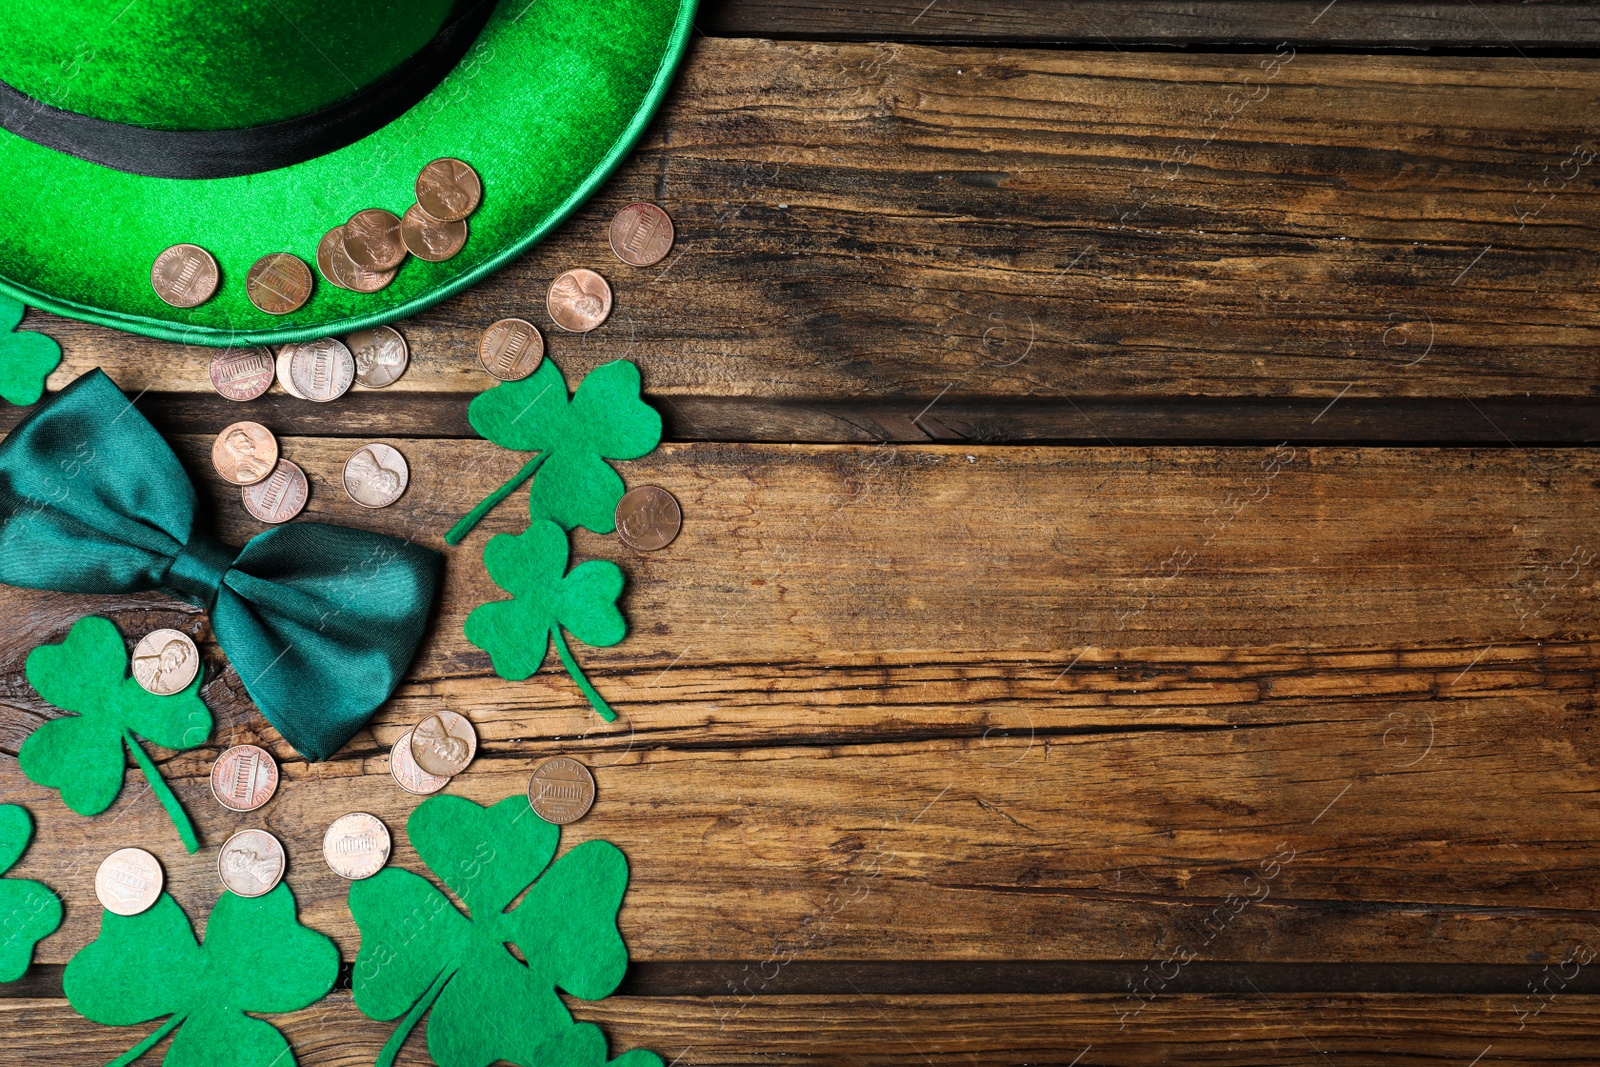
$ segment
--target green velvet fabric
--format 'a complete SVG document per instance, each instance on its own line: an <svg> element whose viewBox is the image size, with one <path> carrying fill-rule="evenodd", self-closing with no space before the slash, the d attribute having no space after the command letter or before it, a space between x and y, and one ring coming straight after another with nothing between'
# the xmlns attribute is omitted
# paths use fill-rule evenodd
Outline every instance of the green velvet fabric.
<svg viewBox="0 0 1600 1067"><path fill-rule="evenodd" d="M189 343L217 345L304 340L401 318L477 281L544 235L597 187L636 141L665 90L691 30L694 0L540 0L539 4L501 3L465 59L432 94L393 123L357 143L297 166L241 177L211 180L156 179L109 170L0 131L0 289L31 305L118 328ZM449 155L470 163L483 179L484 195L463 251L443 263L410 260L379 294L356 294L320 281L307 305L287 317L268 316L247 302L244 282L249 266L267 252L288 251L313 264L319 238L356 211L374 206L401 212L413 202L415 175L432 159ZM189 311L165 306L150 287L149 268L160 251L179 241L206 247L219 263L222 284L209 301Z"/></svg>
<svg viewBox="0 0 1600 1067"><path fill-rule="evenodd" d="M254 126L312 112L353 93L395 68L433 38L451 11L451 0L68 0L14 0L0 6L0 80L50 106L113 121L162 129L216 129Z"/></svg>
<svg viewBox="0 0 1600 1067"><path fill-rule="evenodd" d="M246 899L224 891L207 919L203 946L197 943L184 911L164 892L147 911L130 917L103 911L99 936L72 957L63 974L63 988L71 1006L85 1017L105 1025L128 1026L169 1015L168 1021L112 1063L127 1064L177 1028L164 1067L292 1067L296 1062L285 1038L271 1023L244 1013L283 1013L305 1008L330 992L339 971L339 953L328 937L299 923L295 900L287 885L281 883L265 895Z"/></svg>
<svg viewBox="0 0 1600 1067"><path fill-rule="evenodd" d="M362 935L352 981L356 1006L369 1017L382 1020L405 1017L377 1060L378 1067L390 1065L406 1035L429 1009L428 1051L439 1067L483 1067L501 1060L526 1067L600 1067L607 1062L605 1038L594 1025L575 1023L556 990L587 1001L605 998L618 986L627 966L627 952L615 921L629 877L624 854L608 841L584 841L552 864L561 830L534 815L525 796L512 796L487 809L461 797L442 795L423 801L408 819L408 835L421 860L466 905L466 916L426 878L393 866L351 886L348 905ZM645 1050L634 1050L611 1063L640 1067L660 1067L661 1058ZM507 946L514 944L524 960L513 956Z"/></svg>
<svg viewBox="0 0 1600 1067"><path fill-rule="evenodd" d="M187 475L164 440L102 371L94 370L76 380L18 425L0 445L0 583L71 592L108 593L164 589L207 609L215 637L259 709L297 751L311 760L327 759L364 723L397 685L421 640L444 563L439 553L387 535L311 522L292 522L255 536L241 549L228 548L195 529L196 496ZM215 565L222 552L232 562L225 567Z"/></svg>

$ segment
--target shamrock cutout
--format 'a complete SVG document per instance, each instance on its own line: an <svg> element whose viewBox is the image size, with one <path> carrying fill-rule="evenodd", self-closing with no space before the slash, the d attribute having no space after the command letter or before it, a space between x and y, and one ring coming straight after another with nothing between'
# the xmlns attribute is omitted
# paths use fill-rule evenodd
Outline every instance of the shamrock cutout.
<svg viewBox="0 0 1600 1067"><path fill-rule="evenodd" d="M0 396L13 405L26 405L34 403L42 396L46 378L61 361L60 345L51 337L34 331L15 331L24 314L24 304L10 297L0 293Z"/></svg>
<svg viewBox="0 0 1600 1067"><path fill-rule="evenodd" d="M209 915L203 947L197 943L183 910L164 892L146 912L130 917L103 912L99 936L76 954L66 967L62 985L74 1010L103 1025L127 1026L169 1015L170 1019L114 1062L128 1064L179 1027L164 1061L166 1067L287 1067L296 1063L285 1038L273 1025L243 1013L279 1013L303 1009L330 991L337 976L340 957L330 938L298 923L294 896L282 883L263 896L245 899L225 890Z"/></svg>
<svg viewBox="0 0 1600 1067"><path fill-rule="evenodd" d="M29 966L35 943L58 929L62 919L62 904L54 893L40 882L18 878L0 878L0 914L7 916L0 924L0 982L10 982L20 978ZM0 873L10 869L20 858L31 838L33 829L31 816L23 807L13 804L0 805Z"/></svg>
<svg viewBox="0 0 1600 1067"><path fill-rule="evenodd" d="M25 675L44 701L76 714L44 722L23 743L18 757L21 768L30 781L59 790L64 803L79 815L93 816L107 809L121 790L125 766L124 745L132 754L191 854L200 847L192 825L176 798L136 739L141 736L170 749L189 749L205 743L212 730L212 716L198 694L203 670L184 691L168 696L152 695L128 675L128 653L114 624L103 618L88 616L78 621L61 644L37 646L26 658Z"/></svg>
<svg viewBox="0 0 1600 1067"><path fill-rule="evenodd" d="M573 658L562 634L563 627L591 646L604 647L618 644L626 634L626 622L615 604L623 588L623 573L610 561L589 560L567 572L568 544L566 532L552 520L537 520L522 535L497 534L485 544L484 561L491 578L514 598L480 605L467 616L464 629L469 642L490 653L497 675L509 680L524 680L540 668L552 642L563 664L603 720L614 721L615 713L593 688Z"/></svg>
<svg viewBox="0 0 1600 1067"><path fill-rule="evenodd" d="M445 537L447 544L457 544L488 511L538 470L529 498L532 518L551 518L567 530L580 525L601 534L615 530L614 510L624 491L623 481L606 461L634 459L653 451L661 437L660 415L640 398L640 373L632 362L620 360L604 364L585 377L570 402L562 373L551 360L544 360L534 374L519 381L501 383L479 395L469 406L469 421L479 435L507 449L538 452L516 475L473 509Z"/></svg>
<svg viewBox="0 0 1600 1067"><path fill-rule="evenodd" d="M470 915L463 915L437 887L416 873L392 867L351 886L348 904L362 935L352 983L356 1005L367 1017L382 1020L405 1016L376 1060L376 1067L391 1065L410 1030L431 1007L427 1048L439 1067L484 1067L501 1059L524 1067L551 1064L575 1067L606 1062L606 1041L596 1025L575 1023L555 989L587 1001L605 998L617 987L627 966L627 953L615 921L628 878L627 861L614 845L597 839L578 845L552 865L561 830L534 815L525 796L512 796L487 809L458 796L437 795L419 804L408 821L408 835L424 863L464 903ZM661 1067L661 1058L646 1050L634 1050L610 1062L628 1067ZM508 907L525 888L528 893L515 908Z"/></svg>

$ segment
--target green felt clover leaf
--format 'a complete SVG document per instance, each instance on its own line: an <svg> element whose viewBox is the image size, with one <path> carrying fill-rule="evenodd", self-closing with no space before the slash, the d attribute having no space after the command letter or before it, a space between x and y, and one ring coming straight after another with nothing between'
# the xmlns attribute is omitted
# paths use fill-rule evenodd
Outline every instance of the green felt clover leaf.
<svg viewBox="0 0 1600 1067"><path fill-rule="evenodd" d="M661 439L661 416L640 398L640 373L632 362L619 360L604 364L587 375L569 403L565 379L552 361L546 359L529 378L499 384L476 397L469 407L469 421L479 435L507 449L538 452L519 472L471 511L446 535L445 542L456 545L489 509L538 471L530 496L530 513L536 519L549 517L567 530L580 525L601 534L615 530L614 510L624 491L623 480L605 460L637 459L654 449Z"/></svg>
<svg viewBox="0 0 1600 1067"><path fill-rule="evenodd" d="M509 680L524 680L540 668L552 642L565 666L601 718L613 722L616 714L594 689L573 658L562 634L563 628L594 647L606 647L619 643L626 634L626 623L616 603L624 585L622 571L610 561L589 560L568 571L568 534L553 521L539 519L520 535L497 534L485 544L484 561L491 578L513 598L479 605L467 617L464 628L467 640L490 654L498 675Z"/></svg>
<svg viewBox="0 0 1600 1067"><path fill-rule="evenodd" d="M408 835L425 865L467 906L466 916L426 878L393 866L351 886L348 903L362 936L352 982L356 1006L368 1017L383 1020L405 1016L377 1059L376 1067L391 1065L409 1032L429 1009L428 1050L439 1067L483 1067L500 1060L524 1066L584 1067L606 1063L606 1041L596 1025L575 1023L556 990L587 1000L603 999L617 987L627 966L627 952L615 922L628 879L627 861L612 843L595 840L578 845L552 865L561 830L537 817L524 796L513 796L487 809L461 797L440 794L421 803L408 820ZM636 1049L610 1062L628 1067L661 1067L655 1053ZM509 906L525 888L527 893L514 909Z"/></svg>
<svg viewBox="0 0 1600 1067"><path fill-rule="evenodd" d="M20 978L29 966L35 944L58 928L62 919L62 903L51 890L39 882L20 878L0 878L0 982L10 982ZM20 858L31 838L33 829L31 816L23 807L13 804L0 805L0 875L11 868Z"/></svg>
<svg viewBox="0 0 1600 1067"><path fill-rule="evenodd" d="M38 646L26 657L25 675L44 701L75 714L43 723L26 738L18 755L21 768L30 781L59 790L64 803L80 815L93 816L108 808L121 790L125 766L124 746L131 752L191 854L200 847L192 823L138 741L139 736L171 749L189 749L205 743L212 730L212 716L199 695L203 670L184 691L167 696L152 695L128 674L129 657L122 638L110 620L91 616L79 619L61 644Z"/></svg>
<svg viewBox="0 0 1600 1067"><path fill-rule="evenodd" d="M34 403L42 396L46 379L62 359L60 346L52 337L33 331L15 331L24 314L24 304L10 297L0 293L0 396L13 405L26 405Z"/></svg>
<svg viewBox="0 0 1600 1067"><path fill-rule="evenodd" d="M170 1019L112 1063L114 1067L128 1064L180 1026L163 1063L170 1067L291 1067L296 1062L285 1039L271 1024L243 1013L285 1013L309 1006L330 991L338 974L339 953L328 937L299 923L294 896L282 882L266 895L248 899L224 891L208 917L204 947L197 943L183 910L164 892L150 909L132 917L103 912L99 936L75 955L64 970L63 986L71 1006L87 1018L104 1025L127 1026L170 1015Z"/></svg>

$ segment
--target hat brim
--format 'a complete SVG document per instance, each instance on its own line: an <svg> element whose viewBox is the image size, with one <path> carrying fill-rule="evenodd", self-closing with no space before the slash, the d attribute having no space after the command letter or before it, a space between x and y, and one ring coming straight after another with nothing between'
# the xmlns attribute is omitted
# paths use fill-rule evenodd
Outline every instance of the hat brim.
<svg viewBox="0 0 1600 1067"><path fill-rule="evenodd" d="M690 36L695 0L631 0L604 5L571 0L506 0L459 65L432 93L388 126L346 147L294 166L229 179L157 179L112 169L0 132L0 289L33 307L131 332L184 343L218 346L291 342L348 332L408 316L474 284L538 241L595 191L633 146L665 94ZM375 294L347 292L318 275L311 299L293 314L273 317L247 300L244 277L252 263L269 252L291 251L315 268L315 250L324 233L360 210L379 206L400 214L415 201L415 176L427 162L443 156L459 157L479 172L484 191L462 252L440 264L409 257L389 286ZM150 284L150 267L161 250L183 241L206 248L218 263L222 280L212 299L190 310L162 303Z"/></svg>

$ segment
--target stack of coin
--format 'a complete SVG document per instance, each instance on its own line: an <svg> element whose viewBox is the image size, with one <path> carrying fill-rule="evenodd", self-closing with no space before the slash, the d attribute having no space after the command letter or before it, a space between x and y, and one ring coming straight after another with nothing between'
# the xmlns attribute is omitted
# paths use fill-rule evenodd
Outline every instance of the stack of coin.
<svg viewBox="0 0 1600 1067"><path fill-rule="evenodd" d="M436 263L453 257L465 244L468 234L466 219L478 206L482 197L482 182L472 168L458 159L444 158L428 163L415 182L416 202L400 217L382 208L361 209L346 222L328 231L319 243L316 256L319 270L330 283L341 288L364 293L378 292L390 283L408 255Z"/></svg>
<svg viewBox="0 0 1600 1067"><path fill-rule="evenodd" d="M415 794L429 794L437 791L468 766L475 755L477 744L476 734L469 720L453 711L441 711L426 718L400 737L392 748L389 765L392 777L404 789Z"/></svg>

